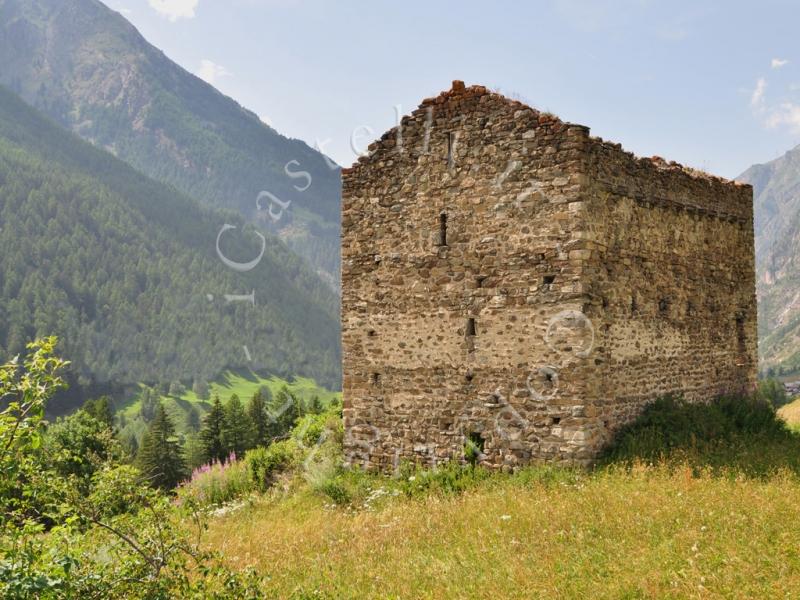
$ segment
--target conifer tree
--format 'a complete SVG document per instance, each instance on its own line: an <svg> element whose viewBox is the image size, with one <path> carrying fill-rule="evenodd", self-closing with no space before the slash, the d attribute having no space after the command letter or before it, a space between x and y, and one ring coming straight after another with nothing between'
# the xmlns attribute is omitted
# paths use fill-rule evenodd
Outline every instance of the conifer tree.
<svg viewBox="0 0 800 600"><path fill-rule="evenodd" d="M214 461L224 461L227 455L226 449L223 444L222 435L224 424L224 410L219 397L215 395L212 403L212 407L205 417L202 428L200 432L200 442L202 446L205 459L207 463Z"/></svg>
<svg viewBox="0 0 800 600"><path fill-rule="evenodd" d="M300 409L298 400L289 390L285 385L279 391L275 397L270 408L270 413L273 419L270 428L269 436L272 438L277 438L285 436L292 428L297 420L300 416Z"/></svg>
<svg viewBox="0 0 800 600"><path fill-rule="evenodd" d="M159 402L157 406L155 416L143 438L137 457L137 465L151 486L167 490L174 488L182 480L186 473L186 467L178 440L175 434L174 424L164 408L163 404Z"/></svg>
<svg viewBox="0 0 800 600"><path fill-rule="evenodd" d="M247 409L247 415L250 423L251 431L251 447L263 446L267 444L268 440L268 423L266 409L266 404L260 390L253 395L248 404Z"/></svg>
<svg viewBox="0 0 800 600"><path fill-rule="evenodd" d="M248 421L248 417L238 396L234 393L225 405L222 435L222 442L227 454L234 453L237 457L241 458L249 446L252 436L250 425Z"/></svg>
<svg viewBox="0 0 800 600"><path fill-rule="evenodd" d="M322 413L323 409L319 396L317 394L313 395L308 404L307 412L313 414L318 414Z"/></svg>
<svg viewBox="0 0 800 600"><path fill-rule="evenodd" d="M203 465L206 461L205 453L199 434L195 433L190 433L186 435L183 448L184 456L188 469L193 470Z"/></svg>

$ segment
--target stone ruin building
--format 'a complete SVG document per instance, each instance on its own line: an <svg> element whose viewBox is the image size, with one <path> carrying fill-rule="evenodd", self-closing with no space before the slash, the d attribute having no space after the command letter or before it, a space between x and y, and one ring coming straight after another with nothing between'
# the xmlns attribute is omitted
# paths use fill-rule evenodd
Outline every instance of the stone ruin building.
<svg viewBox="0 0 800 600"><path fill-rule="evenodd" d="M656 158L637 158L617 145L591 136L587 127L565 122L480 86L466 87L456 80L450 90L426 101L378 140L343 176L342 241L343 386L346 453L349 463L387 470L406 460L429 464L462 457L468 440L480 447L482 464L508 469L534 460L588 464L619 426L634 418L646 403L671 392L699 402L723 393L752 389L756 378L756 314L752 188Z"/></svg>

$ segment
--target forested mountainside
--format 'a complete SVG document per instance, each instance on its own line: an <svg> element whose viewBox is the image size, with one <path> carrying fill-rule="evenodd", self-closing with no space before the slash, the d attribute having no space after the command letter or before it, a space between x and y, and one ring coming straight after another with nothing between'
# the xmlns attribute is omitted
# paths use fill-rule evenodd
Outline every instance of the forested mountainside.
<svg viewBox="0 0 800 600"><path fill-rule="evenodd" d="M754 185L757 281L759 308L759 355L763 367L785 372L800 372L800 145L774 161L753 166L736 178Z"/></svg>
<svg viewBox="0 0 800 600"><path fill-rule="evenodd" d="M216 207L230 208L280 235L293 250L308 259L331 286L338 287L340 179L338 167L303 142L284 137L262 122L258 117L178 65L146 41L128 21L96 0L0 0L0 81L43 112L97 146L105 148L154 179L173 185L188 195Z"/></svg>
<svg viewBox="0 0 800 600"><path fill-rule="evenodd" d="M255 260L263 245L255 230L235 213L205 208L173 188L151 180L115 157L86 143L47 119L6 89L0 91L0 356L21 352L25 343L38 336L59 335L63 354L73 362L73 371L87 382L160 382L197 377L210 379L226 367L242 367L309 376L328 386L338 386L340 369L338 298L299 257L273 236L265 236L263 256L253 269L243 272L225 265L221 257L239 264Z"/></svg>

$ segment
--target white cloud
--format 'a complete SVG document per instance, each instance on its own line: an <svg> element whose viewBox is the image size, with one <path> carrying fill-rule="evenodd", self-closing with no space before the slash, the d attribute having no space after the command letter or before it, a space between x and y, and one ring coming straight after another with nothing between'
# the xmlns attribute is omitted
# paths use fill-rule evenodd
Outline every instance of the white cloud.
<svg viewBox="0 0 800 600"><path fill-rule="evenodd" d="M765 92L767 84L765 78L762 77L758 79L755 87L751 94L750 104L754 116L766 127L771 129L784 128L795 134L800 134L800 105L794 103L790 101L785 101L779 104L767 104L765 97ZM793 85L788 87L792 89Z"/></svg>
<svg viewBox="0 0 800 600"><path fill-rule="evenodd" d="M161 15L173 22L181 18L194 18L196 9L200 0L148 0L150 6Z"/></svg>
<svg viewBox="0 0 800 600"><path fill-rule="evenodd" d="M757 80L756 86L752 93L751 98L751 106L757 109L762 107L764 103L764 97L766 85L766 80L762 77Z"/></svg>
<svg viewBox="0 0 800 600"><path fill-rule="evenodd" d="M771 67L772 69L776 69L780 68L784 66L789 63L788 59L784 59L774 58L771 61Z"/></svg>
<svg viewBox="0 0 800 600"><path fill-rule="evenodd" d="M771 128L775 128L783 126L787 126L793 133L800 133L800 105L786 102L771 110L766 119L766 125Z"/></svg>
<svg viewBox="0 0 800 600"><path fill-rule="evenodd" d="M226 68L208 59L202 59L200 67L196 74L199 77L208 83L214 85L218 78L224 77L233 75Z"/></svg>

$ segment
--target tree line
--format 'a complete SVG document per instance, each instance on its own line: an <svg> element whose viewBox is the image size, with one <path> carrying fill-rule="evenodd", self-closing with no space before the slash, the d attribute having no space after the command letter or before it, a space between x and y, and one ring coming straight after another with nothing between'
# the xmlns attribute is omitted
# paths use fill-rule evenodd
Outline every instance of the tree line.
<svg viewBox="0 0 800 600"><path fill-rule="evenodd" d="M307 402L303 402L283 386L273 399L268 397L268 388L263 388L254 394L245 405L235 393L224 404L216 394L213 398L210 409L203 419L201 428L197 434L187 434L182 445L176 430L175 424L161 401L157 401L153 419L144 435L136 453L136 465L154 486L166 490L173 488L186 478L193 469L216 462L222 463L242 457L250 449L266 446L287 436L299 418L305 414L319 414L324 409L318 396L314 396ZM94 403L83 410L97 410Z"/></svg>

